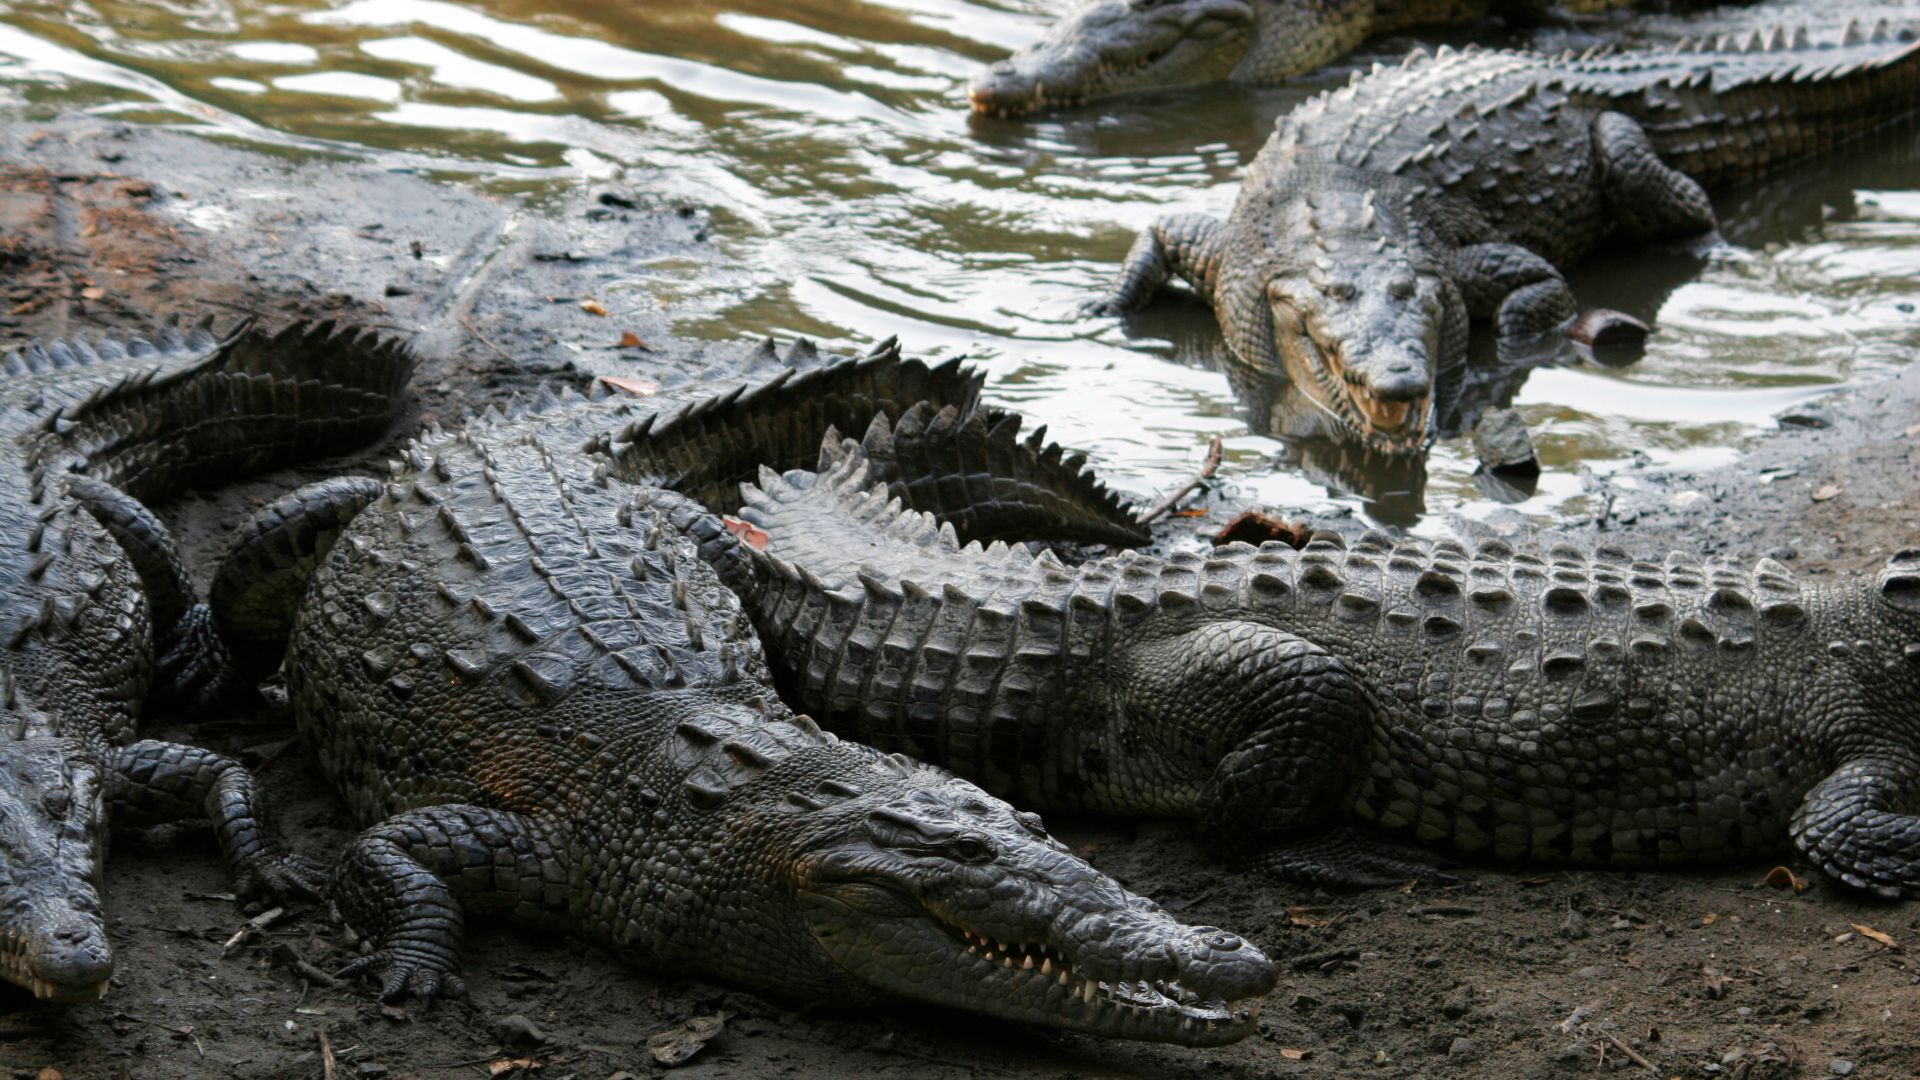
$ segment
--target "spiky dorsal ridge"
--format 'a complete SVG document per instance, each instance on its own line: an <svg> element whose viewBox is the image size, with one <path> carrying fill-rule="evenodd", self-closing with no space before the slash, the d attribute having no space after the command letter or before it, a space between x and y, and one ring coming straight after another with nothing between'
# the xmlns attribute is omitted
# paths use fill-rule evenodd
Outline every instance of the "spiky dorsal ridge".
<svg viewBox="0 0 1920 1080"><path fill-rule="evenodd" d="M148 337L130 336L123 338L106 336L90 341L84 339L37 341L8 350L0 362L0 376L32 375L128 360L136 360L211 349L218 340L211 330L213 318L209 316L199 322L186 326L160 325Z"/></svg>
<svg viewBox="0 0 1920 1080"><path fill-rule="evenodd" d="M260 331L250 318L217 338L203 322L181 338L177 349L155 351L156 362L130 371L120 379L100 386L45 417L41 429L58 435L106 410L215 372L273 380L314 381L390 396L397 394L417 365L418 357L403 339L330 320L291 323L271 332ZM183 355L196 357L185 363L170 362ZM128 350L126 355L139 359L145 355Z"/></svg>

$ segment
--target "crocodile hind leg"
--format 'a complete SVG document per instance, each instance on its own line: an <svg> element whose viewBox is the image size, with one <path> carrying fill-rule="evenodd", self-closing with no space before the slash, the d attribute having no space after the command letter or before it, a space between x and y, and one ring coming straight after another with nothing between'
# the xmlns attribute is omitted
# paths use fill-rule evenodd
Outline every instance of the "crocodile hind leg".
<svg viewBox="0 0 1920 1080"><path fill-rule="evenodd" d="M1190 718L1186 730L1218 729L1248 733L1220 755L1200 799L1202 837L1227 860L1291 880L1327 885L1374 886L1439 875L1429 854L1392 845L1346 825L1356 789L1365 777L1367 745L1373 729L1372 709L1359 683L1337 658L1312 642L1260 624L1236 621L1213 624L1132 652L1128 696L1143 708L1175 706Z"/></svg>
<svg viewBox="0 0 1920 1080"><path fill-rule="evenodd" d="M284 654L294 618L312 575L350 521L385 490L384 485L368 477L335 477L299 488L266 506L241 525L230 540L209 593L210 608L220 636L233 655L237 673L255 680L277 666Z"/></svg>
<svg viewBox="0 0 1920 1080"><path fill-rule="evenodd" d="M1920 814L1920 776L1912 761L1865 757L1842 766L1807 795L1789 827L1795 845L1827 873L1849 885L1889 899L1920 898Z"/></svg>
<svg viewBox="0 0 1920 1080"><path fill-rule="evenodd" d="M146 506L113 485L96 478L75 474L66 478L66 491L102 525L130 560L146 594L153 625L161 630L156 645L158 673L154 689L157 703L205 704L218 696L227 681L229 657L212 626L208 606L198 601L189 573L168 530Z"/></svg>
<svg viewBox="0 0 1920 1080"><path fill-rule="evenodd" d="M1105 296L1084 306L1089 315L1114 315L1144 307L1158 289L1174 276L1184 279L1209 302L1224 251L1226 232L1223 223L1207 215L1185 214L1158 219L1139 235L1125 259L1119 283Z"/></svg>
<svg viewBox="0 0 1920 1080"><path fill-rule="evenodd" d="M381 999L391 1001L408 997L463 996L466 990L458 972L465 909L501 912L524 924L561 930L569 923L564 893L551 887L554 879L567 880L564 852L538 823L521 815L471 805L456 804L421 808L392 817L366 831L349 846L338 866L331 896L347 924L373 944L373 950L340 970L342 978L378 968L384 969Z"/></svg>
<svg viewBox="0 0 1920 1080"><path fill-rule="evenodd" d="M1718 225L1709 198L1699 183L1660 160L1644 129L1632 118L1618 112L1603 112L1593 123L1593 143L1600 168L1601 187L1609 213L1626 231L1639 240L1653 242L1715 233Z"/></svg>
<svg viewBox="0 0 1920 1080"><path fill-rule="evenodd" d="M251 774L234 760L201 748L144 739L115 750L107 790L117 822L152 823L200 818L211 820L242 901L276 901L297 896L318 897L322 877L319 865L290 851L270 822Z"/></svg>

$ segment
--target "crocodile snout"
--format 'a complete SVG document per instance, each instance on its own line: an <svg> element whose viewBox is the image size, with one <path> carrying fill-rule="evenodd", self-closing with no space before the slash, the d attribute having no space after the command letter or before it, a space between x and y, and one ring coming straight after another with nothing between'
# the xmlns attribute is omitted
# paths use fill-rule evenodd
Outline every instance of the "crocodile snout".
<svg viewBox="0 0 1920 1080"><path fill-rule="evenodd" d="M112 954L98 921L76 915L47 932L39 941L27 965L27 986L37 998L57 1002L84 1002L97 1000L105 994L113 969Z"/></svg>
<svg viewBox="0 0 1920 1080"><path fill-rule="evenodd" d="M1416 358L1403 355L1388 361L1369 382L1373 397L1381 401L1399 403L1416 401L1427 394L1429 386L1425 365Z"/></svg>

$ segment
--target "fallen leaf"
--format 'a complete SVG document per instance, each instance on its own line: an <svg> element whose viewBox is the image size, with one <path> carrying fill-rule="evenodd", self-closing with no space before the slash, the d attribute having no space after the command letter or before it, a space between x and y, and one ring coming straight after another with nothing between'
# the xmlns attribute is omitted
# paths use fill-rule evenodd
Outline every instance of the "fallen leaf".
<svg viewBox="0 0 1920 1080"><path fill-rule="evenodd" d="M1188 509L1184 510L1173 511L1168 516L1178 518L1198 518L1208 516L1209 511L1202 509Z"/></svg>
<svg viewBox="0 0 1920 1080"><path fill-rule="evenodd" d="M635 396L645 397L659 391L660 385L657 381L614 376L602 375L598 377L601 382L613 388Z"/></svg>
<svg viewBox="0 0 1920 1080"><path fill-rule="evenodd" d="M1852 929L1890 948L1898 948L1897 942L1887 933L1861 924L1850 923Z"/></svg>
<svg viewBox="0 0 1920 1080"><path fill-rule="evenodd" d="M770 535L765 531L739 518L728 516L721 519L726 530L754 549L764 551L770 541Z"/></svg>
<svg viewBox="0 0 1920 1080"><path fill-rule="evenodd" d="M630 330L623 332L617 344L617 348L635 349L646 351L651 351L650 347L636 334Z"/></svg>
<svg viewBox="0 0 1920 1080"><path fill-rule="evenodd" d="M1526 879L1517 883L1522 887L1538 887L1547 885L1551 883L1552 878L1548 877L1537 877L1539 878Z"/></svg>
<svg viewBox="0 0 1920 1080"><path fill-rule="evenodd" d="M1297 926L1309 928L1317 928L1326 926L1330 924L1330 920L1323 918L1315 918L1310 913L1316 909L1303 906L1296 906L1286 909L1290 924Z"/></svg>
<svg viewBox="0 0 1920 1080"><path fill-rule="evenodd" d="M713 1015L689 1018L678 1028L656 1034L649 1038L648 1045L655 1060L661 1064L670 1067L682 1065L700 1052L708 1042L724 1030L725 1013L717 1013Z"/></svg>
<svg viewBox="0 0 1920 1080"><path fill-rule="evenodd" d="M97 286L92 286L81 289L80 294L82 298L88 300L99 300L104 298L105 294L104 288Z"/></svg>
<svg viewBox="0 0 1920 1080"><path fill-rule="evenodd" d="M410 1022L410 1016L404 1008L393 1004L383 1003L379 1006L381 1015L392 1022Z"/></svg>
<svg viewBox="0 0 1920 1080"><path fill-rule="evenodd" d="M1835 484L1827 484L1814 491L1811 498L1817 502L1827 501L1838 495L1841 490L1840 486Z"/></svg>
<svg viewBox="0 0 1920 1080"><path fill-rule="evenodd" d="M595 299L588 298L580 300L578 305L580 309L591 315L602 317L606 317L610 314L607 309Z"/></svg>
<svg viewBox="0 0 1920 1080"><path fill-rule="evenodd" d="M1920 422L1906 427L1902 433L1908 437L1913 437L1920 436Z"/></svg>
<svg viewBox="0 0 1920 1080"><path fill-rule="evenodd" d="M492 1077L498 1077L515 1071L534 1072L543 1068L542 1064L532 1058L504 1059L491 1060L488 1065L488 1074Z"/></svg>
<svg viewBox="0 0 1920 1080"><path fill-rule="evenodd" d="M1281 1058L1291 1061L1300 1061L1312 1056L1313 1050L1305 1048L1294 1048L1282 1047L1278 1052Z"/></svg>
<svg viewBox="0 0 1920 1080"><path fill-rule="evenodd" d="M44 1067L37 1074L36 1080L64 1080L63 1074L56 1069L51 1067Z"/></svg>
<svg viewBox="0 0 1920 1080"><path fill-rule="evenodd" d="M1803 892L1808 886L1808 882L1796 875L1787 866L1776 866L1765 875L1760 884L1777 888L1789 888L1796 893Z"/></svg>
<svg viewBox="0 0 1920 1080"><path fill-rule="evenodd" d="M1703 915L1700 921L1700 926L1709 926L1718 921L1719 917L1718 913L1708 913Z"/></svg>

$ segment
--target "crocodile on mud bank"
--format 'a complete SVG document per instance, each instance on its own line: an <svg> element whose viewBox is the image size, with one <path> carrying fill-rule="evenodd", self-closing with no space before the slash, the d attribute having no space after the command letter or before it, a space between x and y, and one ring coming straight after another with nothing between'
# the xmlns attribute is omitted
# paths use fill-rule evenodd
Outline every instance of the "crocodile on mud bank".
<svg viewBox="0 0 1920 1080"><path fill-rule="evenodd" d="M1682 45L1670 52L1546 56L1474 49L1411 52L1403 64L1357 76L1348 86L1313 98L1285 117L1255 160L1227 221L1191 214L1159 219L1133 244L1115 289L1091 309L1111 313L1142 307L1170 276L1181 277L1212 305L1229 348L1226 360L1280 386L1274 436L1354 438L1387 453L1419 454L1435 437L1434 407L1463 369L1471 318L1492 318L1501 344L1525 351L1570 324L1577 306L1561 271L1613 237L1648 243L1713 236L1717 223L1704 189L1742 182L1791 159L1806 158L1920 109L1920 43L1881 24L1869 32L1850 24L1841 42L1812 44L1804 32Z"/></svg>
<svg viewBox="0 0 1920 1080"><path fill-rule="evenodd" d="M1644 5L1632 0L1316 0L1083 0L1034 44L974 77L968 91L974 112L1003 117L1023 116L1049 107L1074 106L1133 92L1231 81L1248 84L1272 84L1312 72L1355 49L1368 38L1417 28L1465 25L1494 16L1524 22L1559 21Z"/></svg>
<svg viewBox="0 0 1920 1080"><path fill-rule="evenodd" d="M370 334L343 333L324 325L293 327L273 335L247 326L218 340L203 328L141 340L38 344L9 354L0 377L0 579L5 615L0 644L0 977L57 1002L92 1001L106 992L113 967L99 897L108 823L210 818L242 898L313 894L319 879L313 867L289 852L266 821L251 778L235 761L192 747L134 738L142 708L162 694L189 703L220 676L217 644L170 538L142 501L372 439L384 432L413 362L406 349Z"/></svg>
<svg viewBox="0 0 1920 1080"><path fill-rule="evenodd" d="M779 448L819 422L844 423L923 395L914 382L951 380L953 365L933 371L887 352L809 367L762 368L714 406L668 416L672 388L647 401L556 399L416 438L385 483L351 477L322 482L285 497L242 528L213 588L212 604L228 641L285 642L289 692L300 729L356 816L369 825L338 864L332 899L375 949L348 970L384 969L383 996L459 994L462 919L480 912L588 936L639 965L703 974L776 996L843 1005L907 999L1089 1033L1208 1047L1249 1035L1275 971L1258 950L1222 930L1184 925L1093 869L1047 835L1039 820L942 771L835 738L779 701L751 622L690 544L649 509L649 477L603 451L639 434L680 449L650 460L693 490L735 485L757 450ZM1073 468L1055 500L1038 485L1001 484L1004 509L1045 521L1048 503L1109 502ZM701 445L731 422L760 441ZM1040 454L1029 460L1045 474L1060 463ZM237 659L264 667L273 649Z"/></svg>
<svg viewBox="0 0 1920 1080"><path fill-rule="evenodd" d="M892 457L893 424L880 416L860 443L827 438L818 471L764 472L732 524L673 492L653 498L745 599L789 700L845 736L936 761L1004 796L1039 807L1199 818L1203 839L1232 860L1319 883L1381 883L1432 872L1418 854L1378 842L1395 835L1476 857L1618 867L1690 864L1773 852L1788 838L1827 874L1886 897L1920 894L1920 551L1901 551L1876 575L1803 583L1777 562L1637 561L1616 548L1517 550L1510 546L1317 535L1302 547L1238 544L1158 558L1131 552L1071 566L1016 546L960 547L952 529L874 486L873 460ZM949 422L943 469L977 473L986 455L978 427Z"/></svg>

